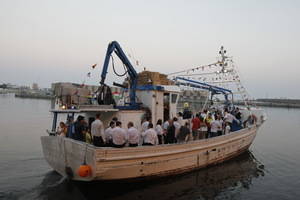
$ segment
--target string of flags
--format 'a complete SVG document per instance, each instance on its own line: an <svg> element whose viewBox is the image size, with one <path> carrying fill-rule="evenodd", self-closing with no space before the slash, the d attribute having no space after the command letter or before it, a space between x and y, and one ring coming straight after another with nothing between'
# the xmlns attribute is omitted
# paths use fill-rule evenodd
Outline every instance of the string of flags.
<svg viewBox="0 0 300 200"><path fill-rule="evenodd" d="M134 56L128 53L128 57L134 60L134 61L137 67L138 65L139 67L139 61L137 59L136 60Z"/></svg>
<svg viewBox="0 0 300 200"><path fill-rule="evenodd" d="M97 63L94 64L90 67L93 69L95 69L97 65ZM87 73L87 77L90 78L91 76L91 71Z"/></svg>
<svg viewBox="0 0 300 200"><path fill-rule="evenodd" d="M205 68L210 68L214 66L216 67L219 65L217 64L222 65L222 62L218 61L217 62L206 65L196 67L185 70L180 70L182 71L173 72L166 75L173 75L182 73L186 73L188 74L190 72L195 72L196 70L200 70L200 68L203 72Z"/></svg>

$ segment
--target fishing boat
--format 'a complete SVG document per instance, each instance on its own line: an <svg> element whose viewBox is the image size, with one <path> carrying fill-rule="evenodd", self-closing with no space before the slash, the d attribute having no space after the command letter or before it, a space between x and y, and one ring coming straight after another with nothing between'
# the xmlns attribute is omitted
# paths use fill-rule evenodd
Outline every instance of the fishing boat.
<svg viewBox="0 0 300 200"><path fill-rule="evenodd" d="M52 131L48 131L49 135L40 137L45 159L53 169L63 176L77 181L114 180L124 180L143 179L173 175L195 170L226 161L248 150L256 136L258 129L265 120L265 116L262 110L250 108L247 104L241 110L243 122L255 115L255 122L228 134L210 138L173 144L164 144L152 146L144 146L117 148L111 147L99 147L69 138L54 135L59 117L82 115L87 119L92 119L97 113L101 113L101 121L107 125L115 116L125 125L130 121L134 122L137 129L141 131L141 120L146 116L150 116L153 124L159 119L174 118L180 111L184 112L188 111L188 105L184 109L178 107L178 101L182 91L182 87L189 87L195 90L209 90L210 106L213 100L213 96L221 94L225 98L223 102L228 106L232 106L233 94L231 90L202 81L188 78L180 75L170 78L173 74L167 76L152 72L142 72L138 74L118 43L114 41L108 45L99 87L83 86L72 84L55 84L55 91L56 99L50 111L53 113ZM114 86L122 88L122 101L116 102L113 97L113 91L105 82L107 72L112 53L116 54L125 66L128 76L122 84L114 82ZM220 52L223 59L213 64L221 67L221 73L226 73L226 59L223 48ZM190 122L191 115L187 117L185 121ZM203 106L208 105L207 100Z"/></svg>

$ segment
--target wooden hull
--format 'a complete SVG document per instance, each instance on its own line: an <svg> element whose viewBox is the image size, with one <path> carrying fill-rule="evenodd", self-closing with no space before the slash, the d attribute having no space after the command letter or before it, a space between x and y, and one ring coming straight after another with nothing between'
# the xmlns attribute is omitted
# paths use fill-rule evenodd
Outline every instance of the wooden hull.
<svg viewBox="0 0 300 200"><path fill-rule="evenodd" d="M247 150L252 143L256 135L257 127L252 127L228 134L222 136L179 144L173 144L153 146L130 147L122 148L98 147L70 139L66 138L51 136L42 136L41 138L44 156L51 167L63 176L67 176L66 171L66 167L70 167L73 174L72 180L90 181L95 180L110 180L133 179L138 179L152 177L158 177L172 175L182 173L222 162L238 155ZM84 161L86 156L86 163L92 167L92 175L87 177L80 177L77 173L78 168Z"/></svg>

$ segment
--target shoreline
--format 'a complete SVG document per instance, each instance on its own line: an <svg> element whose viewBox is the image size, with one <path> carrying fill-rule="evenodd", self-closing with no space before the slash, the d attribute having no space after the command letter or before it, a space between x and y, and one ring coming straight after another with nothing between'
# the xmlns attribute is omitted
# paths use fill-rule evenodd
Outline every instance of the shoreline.
<svg viewBox="0 0 300 200"><path fill-rule="evenodd" d="M281 102L262 101L259 101L255 100L257 101L252 101L248 102L249 105L254 106L270 107L287 108L300 108L300 103ZM244 102L240 101L234 103L237 105L244 105Z"/></svg>
<svg viewBox="0 0 300 200"><path fill-rule="evenodd" d="M24 98L37 99L41 99L50 100L54 99L54 96L45 95L37 94L21 94L15 93L15 97L18 98Z"/></svg>

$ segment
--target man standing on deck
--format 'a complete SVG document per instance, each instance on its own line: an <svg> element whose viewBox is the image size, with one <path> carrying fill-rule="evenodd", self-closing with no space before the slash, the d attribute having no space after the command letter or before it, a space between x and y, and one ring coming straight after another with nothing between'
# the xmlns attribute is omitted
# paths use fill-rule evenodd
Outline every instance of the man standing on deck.
<svg viewBox="0 0 300 200"><path fill-rule="evenodd" d="M129 122L127 126L128 126L128 132L127 130L128 138L129 147L134 147L138 146L140 139L140 135L138 131L134 126L133 122Z"/></svg>
<svg viewBox="0 0 300 200"><path fill-rule="evenodd" d="M148 128L150 121L149 123L150 119L149 117L146 117L145 121L142 123L142 132L145 132Z"/></svg>
<svg viewBox="0 0 300 200"><path fill-rule="evenodd" d="M196 114L196 118L195 116L192 120L192 128L193 140L195 140L199 139L199 133L200 123L199 114Z"/></svg>
<svg viewBox="0 0 300 200"><path fill-rule="evenodd" d="M152 146L153 145L157 145L158 143L158 139L156 131L153 128L153 124L150 122L148 126L148 129L144 132L142 133L143 139L144 137L143 145L148 145Z"/></svg>
<svg viewBox="0 0 300 200"><path fill-rule="evenodd" d="M112 135L113 147L121 148L125 146L127 139L128 138L127 135L126 131L122 128L121 129L122 123L119 121L116 122L116 126L112 131Z"/></svg>
<svg viewBox="0 0 300 200"><path fill-rule="evenodd" d="M173 123L175 127L175 138L177 138L177 136L178 136L181 125L178 121L178 120L175 116L173 119Z"/></svg>
<svg viewBox="0 0 300 200"><path fill-rule="evenodd" d="M72 116L68 116L67 123L67 128L68 126L67 131L67 137L70 138L74 139L75 137L75 128L74 117Z"/></svg>
<svg viewBox="0 0 300 200"><path fill-rule="evenodd" d="M96 114L96 120L92 122L91 127L91 133L93 137L93 143L94 145L99 147L101 146L105 146L105 140L104 129L102 121L100 119L100 114Z"/></svg>
<svg viewBox="0 0 300 200"><path fill-rule="evenodd" d="M236 124L240 124L240 122L235 116L228 112L228 110L225 110L224 121L229 123L230 127L231 127L231 131L233 131L233 123L234 121L238 123Z"/></svg>
<svg viewBox="0 0 300 200"><path fill-rule="evenodd" d="M214 120L212 120L212 121L210 125L211 125L211 129L209 133L209 139L210 137L214 137L218 136L218 132L221 128L222 131L222 126L221 122L217 119L217 117L216 115Z"/></svg>
<svg viewBox="0 0 300 200"><path fill-rule="evenodd" d="M175 135L175 127L173 123L173 120L169 120L169 124L167 130L165 143L168 144L175 143L176 140Z"/></svg>
<svg viewBox="0 0 300 200"><path fill-rule="evenodd" d="M74 139L77 140L81 141L85 141L85 132L86 128L84 118L84 117L80 115L77 118L77 120L74 124L75 131L74 135Z"/></svg>
<svg viewBox="0 0 300 200"><path fill-rule="evenodd" d="M107 146L111 147L112 145L112 131L115 127L115 122L113 121L111 121L108 128L104 131L105 139L106 143L106 147Z"/></svg>

